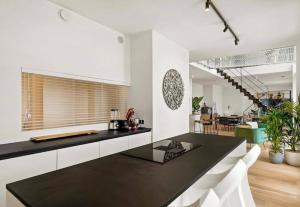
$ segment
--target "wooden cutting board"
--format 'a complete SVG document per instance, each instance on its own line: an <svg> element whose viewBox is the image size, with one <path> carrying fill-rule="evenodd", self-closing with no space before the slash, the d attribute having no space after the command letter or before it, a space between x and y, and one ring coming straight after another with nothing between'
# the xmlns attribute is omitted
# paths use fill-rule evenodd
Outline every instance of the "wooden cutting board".
<svg viewBox="0 0 300 207"><path fill-rule="evenodd" d="M95 130L87 130L85 131L80 131L76 132L64 133L50 135L34 137L31 138L31 141L36 142L46 141L55 139L68 138L76 136L86 135L97 134L97 131Z"/></svg>

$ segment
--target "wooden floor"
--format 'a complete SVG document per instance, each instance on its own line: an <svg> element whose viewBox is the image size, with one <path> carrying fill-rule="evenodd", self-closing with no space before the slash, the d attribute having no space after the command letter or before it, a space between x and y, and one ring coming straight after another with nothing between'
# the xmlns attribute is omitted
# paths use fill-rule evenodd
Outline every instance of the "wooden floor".
<svg viewBox="0 0 300 207"><path fill-rule="evenodd" d="M252 193L257 207L300 207L300 167L295 167L285 164L280 164L278 165L270 163L268 159L268 147L261 146L262 152L259 158L254 165L250 168L249 173L249 180ZM220 134L223 135L233 136L233 132L220 131Z"/></svg>

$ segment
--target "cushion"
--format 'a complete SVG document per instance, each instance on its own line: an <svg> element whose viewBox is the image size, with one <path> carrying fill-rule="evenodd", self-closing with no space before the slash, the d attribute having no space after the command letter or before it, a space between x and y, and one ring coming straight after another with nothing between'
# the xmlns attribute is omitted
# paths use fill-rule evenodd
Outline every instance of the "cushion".
<svg viewBox="0 0 300 207"><path fill-rule="evenodd" d="M258 126L257 122L246 122L246 124L251 126L252 129L257 129L258 127Z"/></svg>

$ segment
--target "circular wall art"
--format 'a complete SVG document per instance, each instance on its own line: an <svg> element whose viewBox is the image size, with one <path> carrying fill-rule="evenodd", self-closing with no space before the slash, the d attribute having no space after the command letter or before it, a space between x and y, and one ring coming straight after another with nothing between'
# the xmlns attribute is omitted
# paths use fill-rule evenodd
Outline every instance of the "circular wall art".
<svg viewBox="0 0 300 207"><path fill-rule="evenodd" d="M165 102L170 109L174 110L178 109L181 105L183 100L184 94L184 84L181 76L178 72L178 71L174 69L171 69L167 71L164 77L163 82L162 89L163 95Z"/></svg>

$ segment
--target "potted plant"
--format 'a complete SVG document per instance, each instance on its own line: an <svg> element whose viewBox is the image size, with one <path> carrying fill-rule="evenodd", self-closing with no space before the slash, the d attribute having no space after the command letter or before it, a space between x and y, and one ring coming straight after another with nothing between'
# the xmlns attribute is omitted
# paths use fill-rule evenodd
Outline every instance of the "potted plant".
<svg viewBox="0 0 300 207"><path fill-rule="evenodd" d="M193 97L192 100L192 109L193 113L195 113L199 111L200 109L200 104L203 99L203 95L202 97Z"/></svg>
<svg viewBox="0 0 300 207"><path fill-rule="evenodd" d="M300 105L299 101L295 103L291 102L286 102L284 105L285 117L284 121L286 125L287 128L285 138L285 143L291 148L289 149L285 149L285 159L288 164L295 166L300 166L300 150L297 149L297 145L300 140Z"/></svg>
<svg viewBox="0 0 300 207"><path fill-rule="evenodd" d="M265 117L266 123L265 133L267 134L268 139L271 143L271 149L269 152L269 158L271 162L275 164L279 164L283 162L284 155L283 154L282 148L283 140L283 129L284 125L283 116L284 116L283 111L279 108L272 108L270 109L269 109Z"/></svg>

